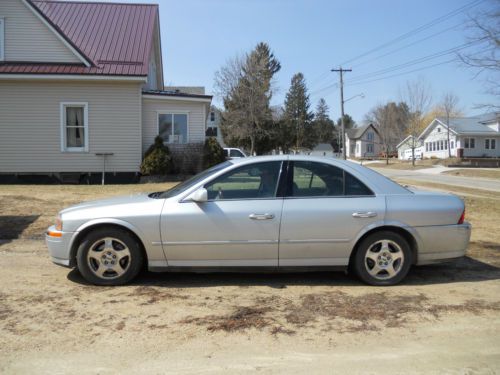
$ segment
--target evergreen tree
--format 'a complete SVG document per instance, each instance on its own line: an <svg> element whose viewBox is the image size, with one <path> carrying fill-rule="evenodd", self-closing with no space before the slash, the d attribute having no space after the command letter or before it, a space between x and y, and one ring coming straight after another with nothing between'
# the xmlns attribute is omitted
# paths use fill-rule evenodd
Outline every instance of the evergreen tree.
<svg viewBox="0 0 500 375"><path fill-rule="evenodd" d="M298 149L303 148L313 148L317 143L312 122L314 116L310 109L309 95L307 93L307 89L304 77L302 73L297 73L292 77L290 89L286 95L284 113L284 120L281 126L281 136L280 142L285 152L292 148Z"/></svg>
<svg viewBox="0 0 500 375"><path fill-rule="evenodd" d="M344 123L345 129L348 129L356 127L356 123L349 114L344 114ZM341 129L341 118L340 118L337 120L337 124L336 124L339 129Z"/></svg>
<svg viewBox="0 0 500 375"><path fill-rule="evenodd" d="M315 133L317 138L317 143L327 143L331 144L334 140L335 136L335 129L334 122L330 118L328 114L329 108L325 101L322 97L319 101L315 111L314 122Z"/></svg>
<svg viewBox="0 0 500 375"><path fill-rule="evenodd" d="M266 43L259 43L253 50L242 59L236 59L230 62L216 74L216 85L223 97L225 110L222 116L221 127L222 132L229 144L236 144L246 146L252 155L256 150L262 150L269 141L273 126L270 102L272 95L272 78L282 67ZM257 144L263 141L263 145Z"/></svg>

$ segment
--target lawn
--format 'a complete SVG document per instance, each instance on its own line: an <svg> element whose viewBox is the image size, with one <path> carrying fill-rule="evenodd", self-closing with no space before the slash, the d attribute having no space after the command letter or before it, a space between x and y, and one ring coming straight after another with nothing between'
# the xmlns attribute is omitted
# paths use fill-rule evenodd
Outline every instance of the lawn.
<svg viewBox="0 0 500 375"><path fill-rule="evenodd" d="M468 177L473 177L493 179L500 179L500 169L496 168L488 169L476 169L472 168L470 169L460 169L447 171L442 173L449 175Z"/></svg>

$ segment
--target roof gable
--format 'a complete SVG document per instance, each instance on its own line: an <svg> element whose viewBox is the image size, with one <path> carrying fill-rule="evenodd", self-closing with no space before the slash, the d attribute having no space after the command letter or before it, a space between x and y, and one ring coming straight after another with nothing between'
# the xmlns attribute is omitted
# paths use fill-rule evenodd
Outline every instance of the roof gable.
<svg viewBox="0 0 500 375"><path fill-rule="evenodd" d="M21 0L27 2L74 46L84 56L89 60L90 66L70 66L62 64L55 66L47 66L43 64L11 64L7 63L0 66L0 73L25 73L75 74L147 76L155 31L158 32L158 6L154 4L135 4L57 1L47 0Z"/></svg>
<svg viewBox="0 0 500 375"><path fill-rule="evenodd" d="M448 128L447 124L449 124L449 129L451 133L462 135L474 134L481 135L479 134L490 135L498 135L499 133L486 125L485 119L485 115L479 115L481 116L467 117L451 117L447 119L443 117L437 117L425 128L418 138L419 139L425 138L437 125L441 126L445 129Z"/></svg>
<svg viewBox="0 0 500 375"><path fill-rule="evenodd" d="M346 129L346 134L348 138L353 139L357 139L361 138L368 129L371 128L379 135L378 131L373 124L369 124L361 127Z"/></svg>

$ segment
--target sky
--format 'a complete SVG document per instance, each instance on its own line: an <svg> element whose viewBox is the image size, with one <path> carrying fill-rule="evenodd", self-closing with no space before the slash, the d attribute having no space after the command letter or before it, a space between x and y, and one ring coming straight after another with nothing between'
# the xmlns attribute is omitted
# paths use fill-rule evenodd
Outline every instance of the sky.
<svg viewBox="0 0 500 375"><path fill-rule="evenodd" d="M474 77L477 72L463 66L458 61L439 65L456 57L455 53L449 54L397 70L393 67L460 46L468 42L466 23L468 15L494 6L492 0L375 0L352 0L346 1L330 0L160 0L159 4L165 84L170 85L204 86L208 95L213 93L214 75L231 57L250 51L259 41L267 42L283 67L276 75L276 91L272 100L272 105L282 105L292 77L297 72L303 72L309 90L312 110L316 107L318 99L324 98L329 106L331 118L340 117L340 95L337 86L339 75L329 70L343 64L343 68L352 68L352 72L345 73L345 111L359 123L372 107L390 100L399 101L407 81L424 80L430 85L434 102L438 102L446 92L452 92L460 98L459 105L464 115L474 115L484 111L475 108L478 104L491 102L492 98L486 95L482 76ZM434 25L384 48L377 48L411 31L440 18ZM472 6L450 17L441 17L467 5ZM360 58L353 59L374 49L377 51ZM221 98L214 97L214 104L221 105ZM371 73L387 69L387 73L376 75ZM155 1L131 0L130 2L151 2ZM482 47L478 45L461 51ZM418 69L410 74L400 74Z"/></svg>

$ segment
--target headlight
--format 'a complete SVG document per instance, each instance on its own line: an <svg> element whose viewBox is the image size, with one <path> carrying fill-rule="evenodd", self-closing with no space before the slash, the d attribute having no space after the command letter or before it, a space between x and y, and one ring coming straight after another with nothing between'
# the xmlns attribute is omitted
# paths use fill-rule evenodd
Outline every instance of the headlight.
<svg viewBox="0 0 500 375"><path fill-rule="evenodd" d="M62 231L63 226L62 219L60 214L59 213L56 217L55 224L55 229L59 231Z"/></svg>

